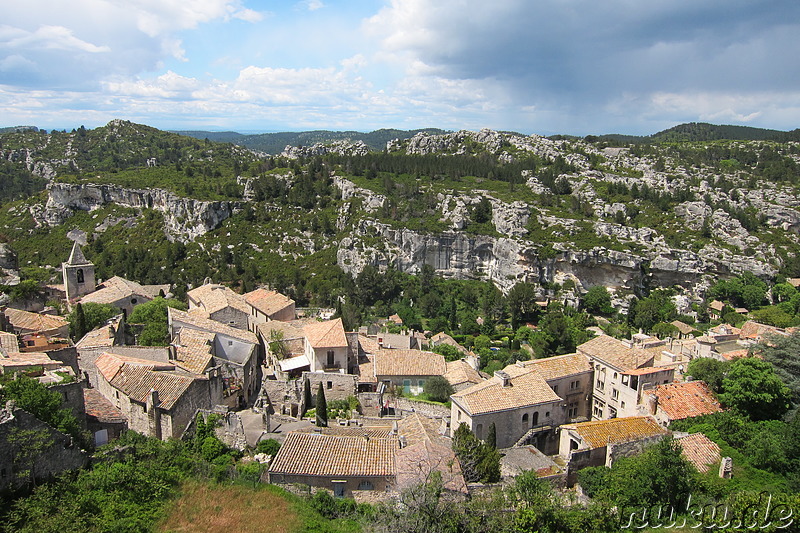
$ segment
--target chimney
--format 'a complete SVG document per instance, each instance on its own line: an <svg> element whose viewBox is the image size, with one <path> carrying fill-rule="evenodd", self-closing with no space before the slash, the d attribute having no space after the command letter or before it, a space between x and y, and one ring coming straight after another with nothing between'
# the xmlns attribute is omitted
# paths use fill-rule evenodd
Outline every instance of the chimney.
<svg viewBox="0 0 800 533"><path fill-rule="evenodd" d="M501 382L502 386L505 387L511 386L511 379L508 373L504 372L506 371L499 370L494 373L494 376L498 378Z"/></svg>

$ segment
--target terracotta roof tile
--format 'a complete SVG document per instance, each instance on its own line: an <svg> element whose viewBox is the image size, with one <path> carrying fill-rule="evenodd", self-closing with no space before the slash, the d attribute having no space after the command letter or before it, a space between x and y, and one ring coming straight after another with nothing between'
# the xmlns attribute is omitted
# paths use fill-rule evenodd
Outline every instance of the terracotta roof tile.
<svg viewBox="0 0 800 533"><path fill-rule="evenodd" d="M504 386L500 378L496 375L485 381L458 392L452 395L453 400L471 415L521 408L546 403L562 401L560 397L552 390L540 373L534 369L521 367L516 365L509 365L503 371L510 377L510 385Z"/></svg>
<svg viewBox="0 0 800 533"><path fill-rule="evenodd" d="M255 334L249 331L236 328L229 326L229 325L173 308L168 308L168 312L171 322L175 328L174 322L178 322L177 326L184 326L180 329L187 328L198 329L203 331L216 333L228 336L236 339L254 344L258 344L258 339Z"/></svg>
<svg viewBox="0 0 800 533"><path fill-rule="evenodd" d="M701 381L690 381L692 382L674 383L666 384L657 386L650 394L656 396L658 400L658 407L672 420L684 419L722 411L721 406L705 382Z"/></svg>
<svg viewBox="0 0 800 533"><path fill-rule="evenodd" d="M375 375L379 377L384 376L442 376L447 372L444 356L430 352L412 349L381 349L374 355Z"/></svg>
<svg viewBox="0 0 800 533"><path fill-rule="evenodd" d="M113 304L119 301L132 296L139 296L151 299L154 297L143 286L136 282L127 280L118 276L115 276L101 283L96 291L84 296L80 299L81 303Z"/></svg>
<svg viewBox="0 0 800 533"><path fill-rule="evenodd" d="M191 385L194 380L193 378L156 370L170 368L174 369L173 365L166 365L153 361L139 360L132 358L104 353L97 360L98 369L110 384L133 400L143 403L147 401L151 390L158 391L159 407L170 410Z"/></svg>
<svg viewBox="0 0 800 533"><path fill-rule="evenodd" d="M579 434L591 449L603 447L610 443L617 443L628 442L658 435L666 435L670 432L663 428L651 417L625 417L606 420L602 420L562 425L561 430L572 430Z"/></svg>
<svg viewBox="0 0 800 533"><path fill-rule="evenodd" d="M446 372L444 376L451 385L456 386L466 384L475 384L483 382L485 378L467 362L463 360L458 360L456 361L450 361L446 362Z"/></svg>
<svg viewBox="0 0 800 533"><path fill-rule="evenodd" d="M577 347L578 352L615 368L620 371L625 371L646 366L652 366L653 359L655 355L652 350L645 350L632 347L621 341L612 337L605 335L601 335L584 343Z"/></svg>
<svg viewBox="0 0 800 533"><path fill-rule="evenodd" d="M176 347L175 352L175 363L182 368L195 374L203 374L213 359L212 348L216 333L192 329L193 328L182 328L172 343Z"/></svg>
<svg viewBox="0 0 800 533"><path fill-rule="evenodd" d="M569 354L538 359L520 362L521 365L527 368L534 368L548 381L591 371L592 369L587 356L583 354L574 353Z"/></svg>
<svg viewBox="0 0 800 533"><path fill-rule="evenodd" d="M400 448L397 438L369 438L362 436L343 436L308 433L290 432L270 466L269 472L288 475L322 476L329 477L375 477L394 476L396 472L395 465L395 453Z"/></svg>
<svg viewBox="0 0 800 533"><path fill-rule="evenodd" d="M774 335L785 336L786 334L785 330L775 327L750 320L744 323L741 328L740 337L760 341L766 336Z"/></svg>
<svg viewBox="0 0 800 533"><path fill-rule="evenodd" d="M401 490L415 486L428 481L432 472L439 472L445 489L466 494L468 491L459 462L450 446L437 441L429 441L425 440L407 446L397 451L395 459L396 465L396 488Z"/></svg>
<svg viewBox="0 0 800 533"><path fill-rule="evenodd" d="M347 347L348 344L341 318L338 318L334 320L319 322L309 324L304 327L304 333L308 341L312 347L317 348Z"/></svg>
<svg viewBox="0 0 800 533"><path fill-rule="evenodd" d="M198 306L203 309L206 313L211 314L224 309L230 307L249 315L250 310L243 296L236 293L228 287L217 284L206 284L187 292L187 296L191 302L197 302Z"/></svg>
<svg viewBox="0 0 800 533"><path fill-rule="evenodd" d="M100 347L110 347L114 345L116 331L119 327L122 320L122 314L109 321L109 323L87 333L75 346L79 349L84 349Z"/></svg>
<svg viewBox="0 0 800 533"><path fill-rule="evenodd" d="M246 303L268 316L271 316L295 304L294 300L286 296L275 291L259 288L244 295Z"/></svg>
<svg viewBox="0 0 800 533"><path fill-rule="evenodd" d="M122 412L115 407L96 389L83 389L85 411L87 416L91 419L101 422L114 423L127 421Z"/></svg>
<svg viewBox="0 0 800 533"><path fill-rule="evenodd" d="M16 330L28 332L44 332L57 330L69 325L66 318L59 316L39 314L17 309L7 308L4 312L8 321L12 326Z"/></svg>
<svg viewBox="0 0 800 533"><path fill-rule="evenodd" d="M709 471L710 467L720 462L721 458L720 447L714 442L702 433L694 433L675 440L681 445L682 451L682 455L697 468L697 470L704 473Z"/></svg>
<svg viewBox="0 0 800 533"><path fill-rule="evenodd" d="M20 350L19 342L18 338L15 334L7 332L0 331L0 348L4 349L7 352L16 352Z"/></svg>
<svg viewBox="0 0 800 533"><path fill-rule="evenodd" d="M682 321L674 320L670 324L677 328L681 334L686 335L691 334L696 329L692 326Z"/></svg>

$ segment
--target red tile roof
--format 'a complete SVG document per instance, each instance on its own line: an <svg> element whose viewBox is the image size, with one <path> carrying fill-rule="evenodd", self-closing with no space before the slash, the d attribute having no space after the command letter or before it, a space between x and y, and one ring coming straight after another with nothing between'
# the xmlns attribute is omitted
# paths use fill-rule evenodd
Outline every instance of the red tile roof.
<svg viewBox="0 0 800 533"><path fill-rule="evenodd" d="M701 381L690 381L692 382L674 383L666 384L657 386L651 394L656 396L658 400L658 408L662 411L672 420L684 419L722 411L721 406L705 382Z"/></svg>
<svg viewBox="0 0 800 533"><path fill-rule="evenodd" d="M310 345L314 348L348 347L348 344L341 318L338 318L334 320L319 322L309 324L304 327L304 333Z"/></svg>
<svg viewBox="0 0 800 533"><path fill-rule="evenodd" d="M373 358L375 367L374 374L379 377L384 376L443 376L447 371L444 356L431 352L412 349L381 349Z"/></svg>
<svg viewBox="0 0 800 533"><path fill-rule="evenodd" d="M704 473L709 471L710 467L720 462L721 458L720 447L714 442L702 433L695 433L680 438L676 440L682 449L682 455L697 468L697 470Z"/></svg>
<svg viewBox="0 0 800 533"><path fill-rule="evenodd" d="M88 417L99 422L113 423L126 421L124 415L96 389L83 389L85 412Z"/></svg>
<svg viewBox="0 0 800 533"><path fill-rule="evenodd" d="M271 316L295 304L294 300L286 296L275 291L259 288L244 295L245 301L253 307L268 316Z"/></svg>
<svg viewBox="0 0 800 533"><path fill-rule="evenodd" d="M397 438L371 438L363 436L344 436L310 433L290 432L269 468L270 473L289 475L335 477L383 477L394 476L396 472L394 456L399 447Z"/></svg>
<svg viewBox="0 0 800 533"><path fill-rule="evenodd" d="M12 308L7 308L4 312L8 321L12 326L16 330L27 332L41 332L54 331L68 326L68 321L64 317L40 314Z"/></svg>

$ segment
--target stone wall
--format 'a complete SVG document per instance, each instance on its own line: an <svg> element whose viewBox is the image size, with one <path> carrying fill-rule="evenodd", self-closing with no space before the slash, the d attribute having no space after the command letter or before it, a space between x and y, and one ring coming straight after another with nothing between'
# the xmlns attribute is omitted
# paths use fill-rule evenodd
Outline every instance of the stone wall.
<svg viewBox="0 0 800 533"><path fill-rule="evenodd" d="M420 414L429 418L439 419L448 418L450 415L450 410L447 406L427 403L407 398L400 397L394 400L390 400L390 405L394 405L395 409L398 413L403 415L410 414L415 412Z"/></svg>
<svg viewBox="0 0 800 533"><path fill-rule="evenodd" d="M628 457L640 454L647 446L661 440L666 436L662 434L649 437L634 441L614 444L610 444L607 448L605 466L610 467L620 458Z"/></svg>
<svg viewBox="0 0 800 533"><path fill-rule="evenodd" d="M343 400L356 394L357 380L356 376L348 374L333 373L303 372L302 377L304 379L308 377L312 394L312 401L316 403L316 396L320 382L322 383L326 399L329 403L332 400Z"/></svg>
<svg viewBox="0 0 800 533"><path fill-rule="evenodd" d="M31 479L24 471L32 469L36 479L43 480L65 471L79 469L87 463L87 454L74 443L71 437L56 430L25 411L14 406L13 402L9 402L0 409L0 490L25 484ZM20 452L24 448L29 451L39 437L45 437L41 452L28 462Z"/></svg>
<svg viewBox="0 0 800 533"><path fill-rule="evenodd" d="M84 428L86 427L86 421L84 399L83 395L84 381L78 380L70 383L66 383L50 385L47 389L60 393L62 398L62 407L69 408Z"/></svg>

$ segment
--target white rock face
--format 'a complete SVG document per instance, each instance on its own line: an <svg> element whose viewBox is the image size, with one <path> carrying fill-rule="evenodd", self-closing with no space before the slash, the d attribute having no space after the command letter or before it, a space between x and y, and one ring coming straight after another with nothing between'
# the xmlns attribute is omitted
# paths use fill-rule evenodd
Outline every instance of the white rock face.
<svg viewBox="0 0 800 533"><path fill-rule="evenodd" d="M179 197L163 189L127 189L112 185L50 183L48 187L48 199L42 216L43 222L51 226L63 223L76 209L90 211L109 203L113 203L127 207L143 209L153 209L160 212L164 215L166 233L171 240L190 241L219 226L221 222L230 217L240 206L240 202L226 201L203 201Z"/></svg>
<svg viewBox="0 0 800 533"><path fill-rule="evenodd" d="M309 147L302 147L287 145L281 154L282 157L293 159L304 157L322 156L328 154L353 155L367 155L371 150L363 141L359 140L354 142L350 141L338 141L328 144L323 144L317 143Z"/></svg>

